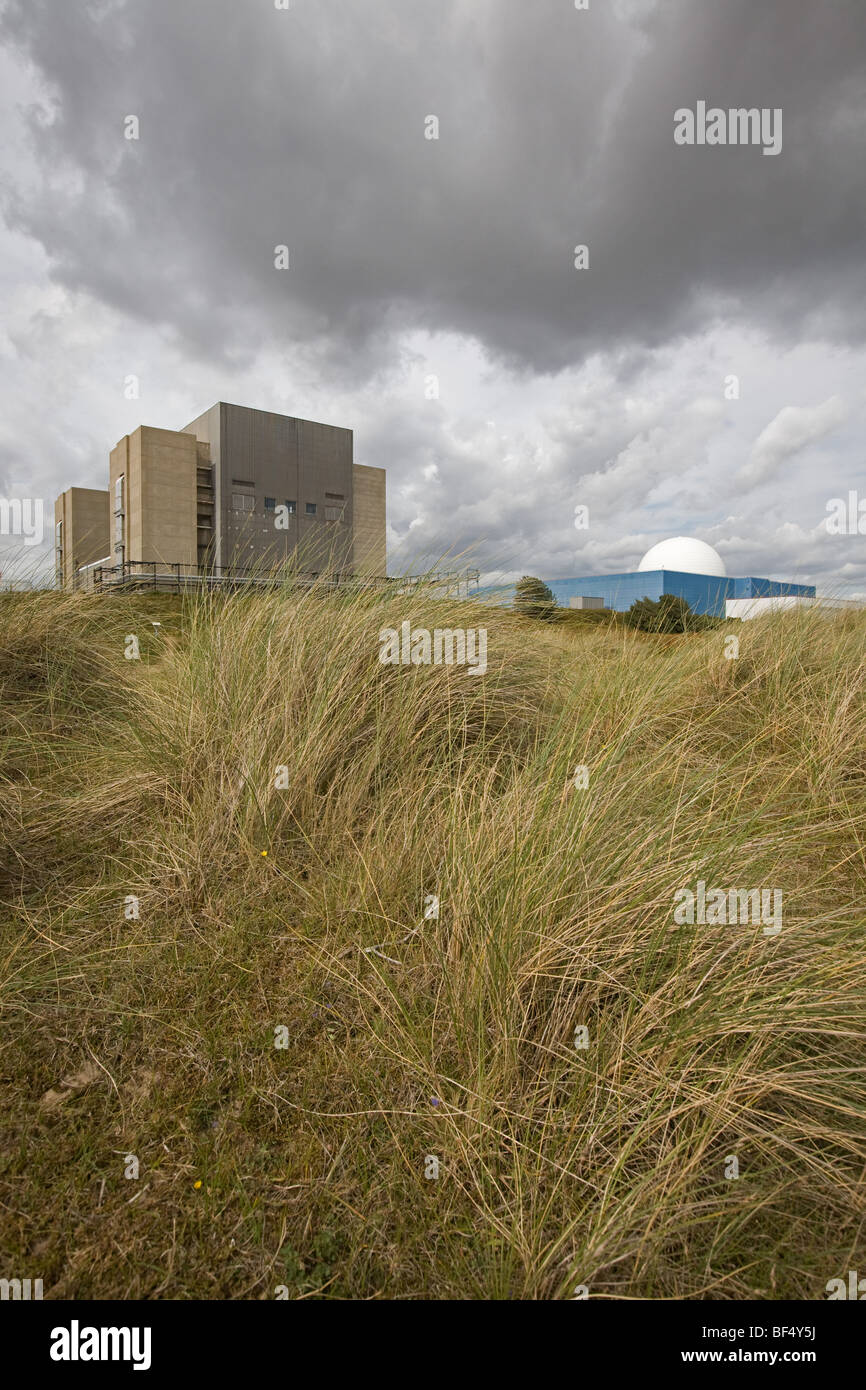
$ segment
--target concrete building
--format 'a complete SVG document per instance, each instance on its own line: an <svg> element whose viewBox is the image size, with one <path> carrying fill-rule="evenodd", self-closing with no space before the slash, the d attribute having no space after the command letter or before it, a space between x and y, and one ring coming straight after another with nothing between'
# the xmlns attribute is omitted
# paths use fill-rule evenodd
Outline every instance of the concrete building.
<svg viewBox="0 0 866 1390"><path fill-rule="evenodd" d="M823 616L830 616L837 611L857 611L866 606L863 601L845 599L832 596L796 597L782 595L727 599L725 617L730 618L738 618L744 621L792 608L816 608Z"/></svg>
<svg viewBox="0 0 866 1390"><path fill-rule="evenodd" d="M384 576L386 572L386 476L385 469L373 466L353 464L354 509L353 514L353 570L358 576Z"/></svg>
<svg viewBox="0 0 866 1390"><path fill-rule="evenodd" d="M140 427L120 441L111 452L109 467L109 499L112 516L110 556L109 565L120 565L138 561L155 561L162 565L180 564L183 573L194 574L198 563L197 532L197 467L200 456L196 438L189 434L147 427Z"/></svg>
<svg viewBox="0 0 866 1390"><path fill-rule="evenodd" d="M354 464L352 430L220 402L178 431L142 426L119 441L110 456L108 493L87 492L100 500L101 515L110 515L110 529L82 561L80 545L63 565L62 578L66 586L108 576L110 571L133 575L169 571L178 578L201 574L264 573L290 560L305 575L384 577L386 573L385 469ZM75 520L65 534L78 537ZM82 564L92 566L88 574L80 574Z"/></svg>
<svg viewBox="0 0 866 1390"><path fill-rule="evenodd" d="M110 514L108 493L97 489L70 487L55 500L55 558L57 583L65 588L74 588L74 577L79 568L101 559L109 553Z"/></svg>

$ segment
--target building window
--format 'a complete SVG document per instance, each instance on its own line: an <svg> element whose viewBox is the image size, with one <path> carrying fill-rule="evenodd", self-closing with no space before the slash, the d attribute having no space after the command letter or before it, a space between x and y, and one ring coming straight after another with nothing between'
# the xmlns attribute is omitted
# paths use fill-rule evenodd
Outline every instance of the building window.
<svg viewBox="0 0 866 1390"><path fill-rule="evenodd" d="M63 558L62 537L62 521L58 521L55 526L55 536L56 570L58 579L62 579Z"/></svg>
<svg viewBox="0 0 866 1390"><path fill-rule="evenodd" d="M114 508L115 526L115 538L114 549L116 563L123 564L124 560L124 475L120 475L115 482L115 504Z"/></svg>
<svg viewBox="0 0 866 1390"><path fill-rule="evenodd" d="M315 503L307 502L305 506L306 515L312 516L316 515L317 509L317 504Z"/></svg>
<svg viewBox="0 0 866 1390"><path fill-rule="evenodd" d="M325 520L329 522L337 522L342 519L343 511L342 506L330 506L326 505L324 512Z"/></svg>
<svg viewBox="0 0 866 1390"><path fill-rule="evenodd" d="M254 511L255 504L255 500L254 496L246 494L233 493L231 500L232 509L238 511L249 512Z"/></svg>
<svg viewBox="0 0 866 1390"><path fill-rule="evenodd" d="M255 486L254 482L232 478L232 485L236 487L247 487L252 488Z"/></svg>
<svg viewBox="0 0 866 1390"><path fill-rule="evenodd" d="M264 508L266 512L271 512L275 511L276 505L276 499L272 497L265 497L264 502Z"/></svg>
<svg viewBox="0 0 866 1390"><path fill-rule="evenodd" d="M293 500L286 500L284 504L289 515L295 515L297 510L297 503Z"/></svg>

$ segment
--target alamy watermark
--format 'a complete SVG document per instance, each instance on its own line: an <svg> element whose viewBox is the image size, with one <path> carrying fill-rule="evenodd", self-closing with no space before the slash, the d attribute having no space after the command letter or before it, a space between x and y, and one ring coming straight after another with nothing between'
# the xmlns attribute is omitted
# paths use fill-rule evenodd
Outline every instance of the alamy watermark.
<svg viewBox="0 0 866 1390"><path fill-rule="evenodd" d="M856 490L849 490L847 500L842 498L832 498L827 501L825 509L829 514L824 521L826 532L832 535L866 535L866 497L860 499Z"/></svg>
<svg viewBox="0 0 866 1390"><path fill-rule="evenodd" d="M866 1278L860 1278L857 1271L849 1270L847 1285L843 1278L834 1278L828 1281L825 1287L828 1297L828 1301L839 1300L866 1300Z"/></svg>
<svg viewBox="0 0 866 1390"><path fill-rule="evenodd" d="M777 156L782 151L782 123L783 113L781 108L736 108L727 110L714 107L708 108L706 101L697 101L695 110L680 108L674 112L674 142L679 145L762 145L764 156Z"/></svg>
<svg viewBox="0 0 866 1390"><path fill-rule="evenodd" d="M33 1280L29 1279L10 1279L2 1278L0 1282L0 1300L26 1301L43 1299L43 1282L41 1278Z"/></svg>
<svg viewBox="0 0 866 1390"><path fill-rule="evenodd" d="M134 1371L149 1369L151 1364L151 1345L152 1331L150 1327L129 1327L81 1326L78 1320L72 1319L69 1327L57 1326L51 1332L50 1358L55 1362L64 1361L131 1362Z"/></svg>
<svg viewBox="0 0 866 1390"><path fill-rule="evenodd" d="M434 629L432 633L424 628L412 629L410 621L404 621L399 632L392 628L383 628L379 634L380 651L379 660L381 664L404 665L467 665L471 675L483 675L487 669L487 629Z"/></svg>
<svg viewBox="0 0 866 1390"><path fill-rule="evenodd" d="M705 881L699 879L696 893L689 888L678 889L674 896L678 904L674 912L674 922L678 925L690 924L713 925L764 923L764 935L771 936L779 933L782 926L782 891L775 889L706 889Z"/></svg>
<svg viewBox="0 0 866 1390"><path fill-rule="evenodd" d="M20 498L0 498L0 534L7 535L22 536L26 546L42 544L44 536L44 499Z"/></svg>

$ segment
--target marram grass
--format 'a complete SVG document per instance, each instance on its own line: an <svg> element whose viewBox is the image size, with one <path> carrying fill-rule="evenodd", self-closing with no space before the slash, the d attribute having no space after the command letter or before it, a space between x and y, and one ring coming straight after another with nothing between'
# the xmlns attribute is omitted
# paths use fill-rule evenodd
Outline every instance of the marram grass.
<svg viewBox="0 0 866 1390"><path fill-rule="evenodd" d="M866 859L866 615L791 615L739 625L740 657L724 658L725 630L654 639L613 627L548 625L456 601L289 591L205 598L4 594L0 603L2 730L0 998L4 1087L0 1168L3 1274L43 1279L46 1298L98 1298L571 1299L581 1285L592 1298L822 1299L829 1279L866 1267L866 1036ZM415 627L487 627L489 668L382 666L377 633L408 618ZM760 922L676 924L675 894L696 885L781 892L784 926L769 936ZM124 659L127 635L139 636L140 661Z"/></svg>

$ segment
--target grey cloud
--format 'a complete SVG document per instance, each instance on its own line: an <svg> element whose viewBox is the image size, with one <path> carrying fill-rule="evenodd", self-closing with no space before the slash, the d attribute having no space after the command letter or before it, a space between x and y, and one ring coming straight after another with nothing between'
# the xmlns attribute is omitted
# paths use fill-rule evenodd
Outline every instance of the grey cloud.
<svg viewBox="0 0 866 1390"><path fill-rule="evenodd" d="M236 5L236 0L150 0L149 5L58 6L46 0L7 0L2 31L38 64L53 92L55 119L32 121L33 152L43 181L26 199L12 200L9 215L47 247L58 279L138 318L168 323L201 358L247 360L263 339L305 341L331 370L358 381L386 361L390 336L409 325L475 335L492 355L536 371L556 370L600 348L658 344L718 313L755 318L777 332L809 330L861 342L864 325L862 251L865 189L851 177L862 156L862 125L849 116L861 95L866 34L860 0L791 5L790 0L726 0L725 6L676 0L659 7L579 12L558 0L503 4L499 0L297 1L290 12ZM785 150L771 161L752 148L677 148L673 141L673 111L696 100L785 108ZM122 118L132 112L142 120L140 142L122 140ZM292 270L273 270L273 246L290 245ZM441 120L441 140L425 142L422 124L429 113ZM590 270L573 270L573 246L590 245Z"/></svg>
<svg viewBox="0 0 866 1390"><path fill-rule="evenodd" d="M37 250L21 267L40 289L16 314L10 331L0 445L10 486L35 473L41 491L104 480L108 447L139 422L178 426L220 397L354 425L357 460L387 467L393 564L475 545L488 564L553 576L629 568L664 534L696 533L719 545L733 569L760 573L810 570L866 584L862 542L818 534L824 485L839 493L863 476L862 431L850 388L842 394L852 415L834 432L815 406L842 388L796 364L780 392L774 361L796 345L831 343L862 353L864 334L864 51L862 0L662 0L616 0L578 13L567 0L294 0L289 13L233 0L106 0L62 5L50 0L0 0L0 36L42 79L28 119L28 149L9 162L1 191L11 237L46 249L47 279ZM784 108L784 152L772 160L751 148L676 148L673 111L701 99L713 105ZM476 344L487 369L437 403L406 391L407 371L456 371L457 343ZM147 387L137 419L116 398L125 372L139 372ZM724 406L721 381L728 370L743 375L743 401ZM508 393L508 421L489 429L497 389ZM591 505L591 532L574 531L575 504ZM273 247L289 244L292 269L273 269ZM590 270L573 269L573 247L590 245ZM126 115L140 117L141 140L122 139ZM424 141L426 115L440 117L441 140Z"/></svg>

